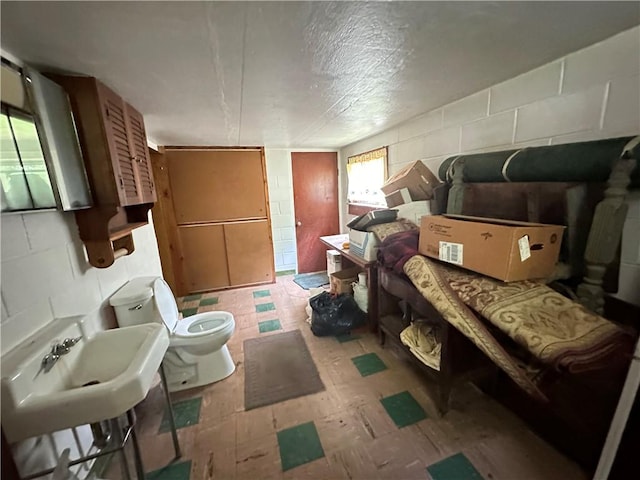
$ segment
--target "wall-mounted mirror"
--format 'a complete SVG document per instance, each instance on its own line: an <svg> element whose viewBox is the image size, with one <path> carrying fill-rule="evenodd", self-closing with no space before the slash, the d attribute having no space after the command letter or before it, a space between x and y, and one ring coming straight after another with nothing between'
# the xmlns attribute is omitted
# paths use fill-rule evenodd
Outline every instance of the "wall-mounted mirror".
<svg viewBox="0 0 640 480"><path fill-rule="evenodd" d="M75 210L91 206L92 201L68 97L61 87L29 67L20 68L3 58L1 67L0 154L1 212L16 212L57 208L64 210Z"/></svg>

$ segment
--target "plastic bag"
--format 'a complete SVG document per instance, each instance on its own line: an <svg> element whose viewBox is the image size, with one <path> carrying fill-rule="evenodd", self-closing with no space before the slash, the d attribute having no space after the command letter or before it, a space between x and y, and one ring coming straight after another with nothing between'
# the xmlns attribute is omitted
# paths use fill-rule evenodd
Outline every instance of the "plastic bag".
<svg viewBox="0 0 640 480"><path fill-rule="evenodd" d="M352 330L365 324L367 320L367 315L359 309L357 304L352 296L347 294L332 295L326 291L310 299L309 303L313 311L312 315L311 328L314 335L319 336L329 336L345 334Z"/></svg>

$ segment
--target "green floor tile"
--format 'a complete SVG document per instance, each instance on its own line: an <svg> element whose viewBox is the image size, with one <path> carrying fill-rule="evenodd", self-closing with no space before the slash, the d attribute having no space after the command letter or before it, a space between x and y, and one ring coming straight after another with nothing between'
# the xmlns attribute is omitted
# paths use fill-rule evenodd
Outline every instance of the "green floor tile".
<svg viewBox="0 0 640 480"><path fill-rule="evenodd" d="M374 353L368 353L351 359L354 364L360 373L363 377L374 374L387 369L387 367L379 357Z"/></svg>
<svg viewBox="0 0 640 480"><path fill-rule="evenodd" d="M381 403L395 424L400 428L419 422L427 417L426 413L420 405L412 396L408 391L406 391L381 399Z"/></svg>
<svg viewBox="0 0 640 480"><path fill-rule="evenodd" d="M174 403L173 408L174 416L177 430L178 429L197 424L199 422L200 410L202 401L202 397L198 397ZM159 434L170 431L170 426L168 412L165 410L159 430Z"/></svg>
<svg viewBox="0 0 640 480"><path fill-rule="evenodd" d="M483 478L473 465L462 453L459 453L454 455L427 467L427 471L433 480L483 480Z"/></svg>
<svg viewBox="0 0 640 480"><path fill-rule="evenodd" d="M272 303L263 303L265 304L261 304L255 305L256 312L258 313L270 311L275 310L275 305Z"/></svg>
<svg viewBox="0 0 640 480"><path fill-rule="evenodd" d="M335 336L335 338L339 341L337 342L343 343L355 340L362 338L361 337L357 335L353 335L348 333L349 334L343 334Z"/></svg>
<svg viewBox="0 0 640 480"><path fill-rule="evenodd" d="M302 424L277 432L277 436L282 466L282 470L286 471L325 456L316 428L313 422Z"/></svg>
<svg viewBox="0 0 640 480"><path fill-rule="evenodd" d="M297 272L294 270L284 270L286 271L282 271L276 272L276 276L283 276L295 274Z"/></svg>
<svg viewBox="0 0 640 480"><path fill-rule="evenodd" d="M219 300L219 298L217 297L213 297L211 298L207 298L200 300L200 306L207 306L214 305L218 304Z"/></svg>
<svg viewBox="0 0 640 480"><path fill-rule="evenodd" d="M202 296L202 294L194 294L192 295L186 296L182 298L183 302L188 302L198 300L200 300Z"/></svg>
<svg viewBox="0 0 640 480"><path fill-rule="evenodd" d="M146 480L189 480L191 468L191 460L179 463L174 463L162 468L146 474Z"/></svg>
<svg viewBox="0 0 640 480"><path fill-rule="evenodd" d="M184 318L188 317L197 313L198 308L197 307L195 308L186 308L181 310L182 315L183 313L183 318Z"/></svg>
<svg viewBox="0 0 640 480"><path fill-rule="evenodd" d="M258 324L260 333L263 333L282 329L282 327L278 319L273 319L275 320L271 320L260 322Z"/></svg>
<svg viewBox="0 0 640 480"><path fill-rule="evenodd" d="M261 291L257 291L253 292L253 297L256 298L260 298L270 296L270 291L268 290L259 290Z"/></svg>

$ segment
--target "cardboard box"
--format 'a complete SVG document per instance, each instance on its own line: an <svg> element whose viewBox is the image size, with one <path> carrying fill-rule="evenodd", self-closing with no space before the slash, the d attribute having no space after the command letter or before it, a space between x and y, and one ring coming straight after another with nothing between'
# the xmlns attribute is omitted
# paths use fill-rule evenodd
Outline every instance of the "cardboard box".
<svg viewBox="0 0 640 480"><path fill-rule="evenodd" d="M419 227L421 224L421 218L425 215L431 215L431 206L432 200L423 200L421 201L416 201L397 206L398 214L398 219L407 219Z"/></svg>
<svg viewBox="0 0 640 480"><path fill-rule="evenodd" d="M455 215L422 217L419 244L419 252L424 255L441 260L505 281L514 281L549 277L553 272L558 259L564 226L551 225Z"/></svg>
<svg viewBox="0 0 640 480"><path fill-rule="evenodd" d="M358 275L362 270L358 267L354 267L346 269L330 274L330 292L337 294L344 293L353 294L352 282L353 283L358 281Z"/></svg>
<svg viewBox="0 0 640 480"><path fill-rule="evenodd" d="M387 179L381 189L385 195L391 195L394 191L407 188L413 201L422 200L430 200L433 196L433 189L441 183L433 173L419 160L404 168L395 174Z"/></svg>
<svg viewBox="0 0 640 480"><path fill-rule="evenodd" d="M377 258L378 240L372 232L368 232L351 229L349 231L349 252L362 258L366 261L375 261Z"/></svg>
<svg viewBox="0 0 640 480"><path fill-rule="evenodd" d="M395 221L397 217L397 210L393 209L379 209L370 211L351 220L347 225L348 228L364 231L370 226Z"/></svg>
<svg viewBox="0 0 640 480"><path fill-rule="evenodd" d="M410 203L412 200L409 190L406 188L401 188L401 189L394 191L388 195L385 196L385 200L388 207L392 208L403 204Z"/></svg>
<svg viewBox="0 0 640 480"><path fill-rule="evenodd" d="M336 250L327 250L327 273L330 274L342 270L342 258L340 252Z"/></svg>

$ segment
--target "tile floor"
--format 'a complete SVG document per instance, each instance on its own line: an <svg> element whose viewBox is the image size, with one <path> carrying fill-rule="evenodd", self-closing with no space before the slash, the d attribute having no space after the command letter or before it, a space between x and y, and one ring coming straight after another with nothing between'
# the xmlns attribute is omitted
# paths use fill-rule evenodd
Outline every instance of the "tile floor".
<svg viewBox="0 0 640 480"><path fill-rule="evenodd" d="M432 389L427 381L391 352L380 347L375 336L367 333L325 338L314 337L305 321L308 292L297 286L289 275L277 277L276 284L184 297L178 304L184 316L208 310L225 310L235 314L236 330L228 345L238 368L233 375L216 384L172 394L183 457L168 466L173 452L160 387L153 388L146 400L137 407L138 430L147 477L154 480L255 479L427 479L440 480L467 479L582 479L588 477L579 467L532 433L517 417L469 384L458 387L452 394L450 411L444 416L439 416L432 400ZM294 329L301 330L326 388L323 392L248 411L244 410L244 372L243 341L257 336L276 334ZM107 478L118 478L119 470L115 461Z"/></svg>

